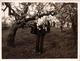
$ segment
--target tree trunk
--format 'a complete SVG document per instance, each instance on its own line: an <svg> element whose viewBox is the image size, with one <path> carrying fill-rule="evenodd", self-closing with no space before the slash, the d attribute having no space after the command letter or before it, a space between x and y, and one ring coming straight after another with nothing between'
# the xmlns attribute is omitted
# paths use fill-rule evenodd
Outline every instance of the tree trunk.
<svg viewBox="0 0 80 61"><path fill-rule="evenodd" d="M62 33L63 31L63 21L59 21L61 22L60 28Z"/></svg>
<svg viewBox="0 0 80 61"><path fill-rule="evenodd" d="M71 17L72 25L72 29L75 36L77 36L77 15L73 15L75 16Z"/></svg>
<svg viewBox="0 0 80 61"><path fill-rule="evenodd" d="M77 40L77 24L76 24L73 22L74 20L72 22L72 27L73 33L75 37L74 39Z"/></svg>
<svg viewBox="0 0 80 61"><path fill-rule="evenodd" d="M10 29L9 32L7 39L7 45L13 47L15 47L15 36L18 29L18 27L17 23L14 23Z"/></svg>
<svg viewBox="0 0 80 61"><path fill-rule="evenodd" d="M72 25L72 29L74 37L74 41L75 39L74 44L77 44L77 12L76 15L75 15L71 17Z"/></svg>

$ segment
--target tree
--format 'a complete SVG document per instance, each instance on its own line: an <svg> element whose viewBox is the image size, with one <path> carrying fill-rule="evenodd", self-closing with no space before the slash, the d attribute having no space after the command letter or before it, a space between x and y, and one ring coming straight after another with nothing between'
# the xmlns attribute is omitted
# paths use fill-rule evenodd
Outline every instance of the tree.
<svg viewBox="0 0 80 61"><path fill-rule="evenodd" d="M26 7L24 6L26 8L24 9L23 15L20 16L19 14L16 13L14 10L14 9L12 9L12 7L11 7L11 3L7 2L4 3L6 5L6 8L4 9L9 8L9 15L11 15L15 17L15 23L14 24L12 24L12 27L10 28L10 31L7 39L7 45L10 46L14 47L15 46L15 40L14 39L15 39L15 36L18 29L18 28L23 27L24 24L25 23L20 21L21 19L22 21L25 20L25 13L27 13L27 10L28 10L28 5L30 5L30 4L27 4ZM24 5L25 5L25 4Z"/></svg>
<svg viewBox="0 0 80 61"><path fill-rule="evenodd" d="M61 23L61 27L62 25L61 29L62 29L64 24L66 23L64 22L71 22L72 23L72 27L73 33L77 35L77 3L60 3L62 4L56 3L55 6L56 4L55 8L56 6L56 10L58 14L56 16L60 21ZM61 19L62 20L60 20L60 19ZM65 23L62 23L63 22Z"/></svg>
<svg viewBox="0 0 80 61"><path fill-rule="evenodd" d="M38 14L35 15L28 18L25 17L29 14L27 14L28 10L28 7L32 4L34 3L21 3L23 6L23 12L21 13L17 13L20 11L16 6L17 12L13 9L10 2L5 2L3 3L7 6L6 7L3 11L5 11L7 7L8 9L9 7L9 15L11 15L15 17L15 23L11 25L13 26L10 28L10 30L7 40L7 45L10 46L15 47L15 36L18 29L19 28L24 27L25 23L27 23L29 21L35 20L37 16L39 18L45 16L43 15L48 15L52 13L53 12L55 11L51 11L47 13L43 13L38 15ZM40 2L40 4L41 4L41 3ZM20 14L21 14L21 15L20 16Z"/></svg>
<svg viewBox="0 0 80 61"><path fill-rule="evenodd" d="M77 31L76 32L77 24L77 5L74 3L60 3L62 4L56 3L29 3L31 2L23 3L18 3L24 6L23 7L22 9L21 7L22 11L16 7L15 6L16 10L16 12L12 7L12 6L10 2L4 2L3 5L4 3L6 7L5 8L3 11L5 11L7 7L8 9L9 7L9 15L11 15L15 17L15 21L13 25L12 23L12 27L10 28L10 32L7 39L7 45L11 46L15 46L15 39L14 41L16 33L18 29L19 28L20 28L24 27L25 23L28 23L26 22L34 20L37 18L35 17L41 18L41 17L50 15L54 16L54 15L59 19L62 24L63 27L63 23L61 22L65 22L67 19L68 16L71 20L72 24L72 28L75 34ZM31 16L30 15L27 19L26 16L28 16L29 6L31 6L32 5L36 5L36 7L37 13L35 15ZM49 5L49 7L53 6L54 8L54 10L44 10L44 7L47 5ZM76 15L73 15L74 14Z"/></svg>

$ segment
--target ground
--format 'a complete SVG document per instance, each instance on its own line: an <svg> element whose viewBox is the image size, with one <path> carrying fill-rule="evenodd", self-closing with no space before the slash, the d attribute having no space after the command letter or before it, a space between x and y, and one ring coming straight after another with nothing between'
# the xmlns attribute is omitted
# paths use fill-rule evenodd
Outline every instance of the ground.
<svg viewBox="0 0 80 61"><path fill-rule="evenodd" d="M6 45L6 39L9 32L9 30L3 30L2 33L2 56L3 60L5 58L11 58L9 59L14 58L12 59L17 58L15 59L23 58L21 59L27 58L25 59L30 58L54 58L52 59L57 58L77 58L77 40L76 40L74 35L72 34L71 30L66 31L62 32L61 33L60 29L54 28L52 26L50 33L46 34L45 38L44 39L44 50L42 54L36 53L35 52L35 48L36 44L35 46L36 39L36 35L30 33L30 29L29 28L23 29L19 29L17 32L15 40L16 42L16 47L15 48L9 47Z"/></svg>

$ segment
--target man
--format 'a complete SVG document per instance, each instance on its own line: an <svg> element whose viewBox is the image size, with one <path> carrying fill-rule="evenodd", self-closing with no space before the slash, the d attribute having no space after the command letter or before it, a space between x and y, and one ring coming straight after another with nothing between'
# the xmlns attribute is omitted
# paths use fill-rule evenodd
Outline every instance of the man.
<svg viewBox="0 0 80 61"><path fill-rule="evenodd" d="M37 26L37 23L34 23L31 29L31 33L36 35L37 36L36 45L36 52L38 52L43 53L43 49L44 41L45 34L49 32L50 30L49 24L46 25L48 26L44 26L45 24ZM46 28L45 29L45 27L46 27ZM47 30L46 31L46 29L47 29Z"/></svg>
<svg viewBox="0 0 80 61"><path fill-rule="evenodd" d="M46 33L45 28L44 30L42 25L39 26L40 29L37 29L37 33L36 36L37 34L36 46L36 52L44 53L43 52L43 47L44 41L44 37Z"/></svg>

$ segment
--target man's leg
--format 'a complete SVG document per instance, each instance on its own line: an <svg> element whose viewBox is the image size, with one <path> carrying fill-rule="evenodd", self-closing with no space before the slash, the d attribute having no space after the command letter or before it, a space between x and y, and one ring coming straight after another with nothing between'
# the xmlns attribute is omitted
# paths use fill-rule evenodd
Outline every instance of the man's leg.
<svg viewBox="0 0 80 61"><path fill-rule="evenodd" d="M36 45L36 52L39 52L39 46L40 38L41 37L37 36Z"/></svg>
<svg viewBox="0 0 80 61"><path fill-rule="evenodd" d="M40 52L43 53L43 46L44 40L43 42L44 36L41 36L40 45Z"/></svg>

